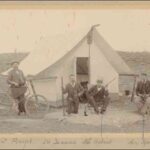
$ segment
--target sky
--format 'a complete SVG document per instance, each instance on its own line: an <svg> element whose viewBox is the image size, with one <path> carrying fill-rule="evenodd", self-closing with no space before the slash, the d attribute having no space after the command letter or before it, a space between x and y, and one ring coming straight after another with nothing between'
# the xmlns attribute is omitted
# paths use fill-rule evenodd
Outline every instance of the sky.
<svg viewBox="0 0 150 150"><path fill-rule="evenodd" d="M115 50L126 51L150 51L150 10L146 9L137 10L129 9L116 9L118 10L112 9L93 10L87 9L89 10L76 9L72 10L46 9L22 9L24 10L18 9L19 10L11 9L4 9L0 11L0 53L13 52L15 51L20 52L29 52L36 49L41 38L57 34L66 33L77 29L82 28L89 26L89 27L94 24L101 24L98 28L100 33Z"/></svg>

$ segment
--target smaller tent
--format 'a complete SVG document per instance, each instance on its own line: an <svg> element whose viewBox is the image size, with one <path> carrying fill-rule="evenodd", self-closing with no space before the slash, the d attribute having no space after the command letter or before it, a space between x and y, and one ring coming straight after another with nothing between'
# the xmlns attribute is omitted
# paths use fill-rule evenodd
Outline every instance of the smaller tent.
<svg viewBox="0 0 150 150"><path fill-rule="evenodd" d="M86 28L81 30L60 35L55 35L57 36L42 39L37 46L37 48L28 55L20 64L20 68L24 71L25 75L30 75L34 76L33 82L36 92L36 93L40 94L44 96L49 100L55 102L59 101L62 95L61 90L61 79L63 76L64 85L69 82L69 75L74 74L78 82L83 82L87 81L91 84L95 84L97 79L102 77L105 85L113 79L115 79L108 87L110 93L119 93L119 74L134 74L123 60L113 49L100 34L96 28Z"/></svg>

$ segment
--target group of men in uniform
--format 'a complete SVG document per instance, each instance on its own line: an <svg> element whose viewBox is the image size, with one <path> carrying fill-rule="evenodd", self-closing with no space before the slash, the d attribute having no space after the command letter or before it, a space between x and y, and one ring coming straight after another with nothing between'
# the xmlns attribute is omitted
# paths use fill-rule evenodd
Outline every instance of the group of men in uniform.
<svg viewBox="0 0 150 150"><path fill-rule="evenodd" d="M97 80L97 84L88 89L87 87L83 87L78 83L76 82L75 77L74 75L70 75L70 83L67 84L65 88L63 88L63 92L68 94L67 101L69 105L68 104L67 110L68 114L73 113L78 113L79 101L81 98L82 100L83 94L86 101L86 102L90 104L94 109L95 113L99 113L103 114L105 112L110 101L110 98L109 93L107 89L103 84L103 80ZM147 74L143 73L142 72L140 79L137 83L134 93L135 93L135 96L133 101L137 107L139 113L142 114L150 114L150 82L148 79ZM101 106L101 110L99 110L99 106Z"/></svg>
<svg viewBox="0 0 150 150"><path fill-rule="evenodd" d="M76 82L75 76L73 74L69 76L70 80L70 81L65 87L62 87L63 94L67 93L67 113L69 114L73 113L77 114L78 112L79 107L79 103L82 102L83 98L86 99L86 103L90 104L93 108L96 114L102 113L101 114L105 113L106 109L109 104L110 100L108 89L103 85L103 81L102 79L98 79L96 85L95 85L90 88L86 86L81 86L81 84ZM14 62L10 65L12 65L12 69L8 74L8 79L7 81L10 86L11 94L11 95L16 101L18 113L19 116L22 113L26 114L25 105L25 94L27 90L26 83L26 79L22 71L18 68L19 62ZM150 105L150 82L147 78L147 74L142 74L141 78L142 78L137 84L135 94L136 92L136 98L135 96L134 101L137 107L139 112L143 114L147 113L147 111ZM99 106L101 106L101 108L99 111Z"/></svg>
<svg viewBox="0 0 150 150"><path fill-rule="evenodd" d="M83 87L78 83L76 82L75 77L73 74L71 75L70 76L70 83L67 84L66 87L62 89L64 94L67 93L67 101L68 105L67 110L68 114L73 113L78 113L79 103L80 99L82 102L82 97L84 94L87 103L88 103L93 107L95 112L98 114L98 113L102 113L103 114L105 112L110 100L108 91L103 85L103 80L97 80L97 84L93 86L93 87L89 89L85 87ZM102 106L100 111L99 112L98 105L99 103Z"/></svg>

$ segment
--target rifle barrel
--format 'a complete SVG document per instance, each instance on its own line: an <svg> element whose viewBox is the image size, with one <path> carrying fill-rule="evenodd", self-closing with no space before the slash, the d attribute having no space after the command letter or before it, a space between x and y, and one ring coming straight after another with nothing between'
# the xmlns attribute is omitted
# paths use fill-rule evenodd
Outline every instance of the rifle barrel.
<svg viewBox="0 0 150 150"><path fill-rule="evenodd" d="M113 79L108 82L105 86L105 87L109 85L111 83L117 78L115 76Z"/></svg>

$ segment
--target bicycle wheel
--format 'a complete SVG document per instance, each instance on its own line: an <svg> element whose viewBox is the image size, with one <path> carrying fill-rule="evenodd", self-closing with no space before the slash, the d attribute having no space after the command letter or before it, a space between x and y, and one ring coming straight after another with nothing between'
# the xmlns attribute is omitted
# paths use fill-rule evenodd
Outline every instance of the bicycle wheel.
<svg viewBox="0 0 150 150"><path fill-rule="evenodd" d="M34 95L36 96L32 96L27 99L25 103L25 107L27 114L31 117L42 117L48 112L49 108L49 104L47 100L44 96L40 95Z"/></svg>

